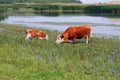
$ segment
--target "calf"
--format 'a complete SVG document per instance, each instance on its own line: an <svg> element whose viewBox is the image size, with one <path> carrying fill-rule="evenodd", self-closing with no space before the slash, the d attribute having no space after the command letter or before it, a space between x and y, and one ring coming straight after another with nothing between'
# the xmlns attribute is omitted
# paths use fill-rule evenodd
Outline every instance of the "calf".
<svg viewBox="0 0 120 80"><path fill-rule="evenodd" d="M30 38L31 37L35 37L39 39L48 39L48 35L43 32L39 30L37 30L27 29L26 32L26 39Z"/></svg>
<svg viewBox="0 0 120 80"><path fill-rule="evenodd" d="M91 33L91 27L89 26L74 26L67 28L62 34L58 35L58 36L56 40L57 45L58 44L65 41L66 42L68 42L75 43L76 39L86 38L84 39L86 39L86 43L88 43L90 40L92 31Z"/></svg>

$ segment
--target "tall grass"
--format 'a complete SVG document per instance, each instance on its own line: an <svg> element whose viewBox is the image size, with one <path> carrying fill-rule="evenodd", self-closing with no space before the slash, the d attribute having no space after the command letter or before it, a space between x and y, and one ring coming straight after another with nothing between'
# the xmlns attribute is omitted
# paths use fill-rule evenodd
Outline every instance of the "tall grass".
<svg viewBox="0 0 120 80"><path fill-rule="evenodd" d="M42 31L43 31L49 35L49 40L39 40L34 38L30 38L32 39L26 41L25 38L25 31L27 27L14 26L10 25L5 25L1 24L0 27L1 27L5 30L0 34L0 79L3 80L119 80L120 76L120 53L120 40L115 40L111 38L112 39L96 38L94 37L90 43L85 45L84 40L79 40L76 44L72 45L68 43L58 44L60 45L56 44L55 43L56 36L60 33L56 31L51 31L42 29Z"/></svg>

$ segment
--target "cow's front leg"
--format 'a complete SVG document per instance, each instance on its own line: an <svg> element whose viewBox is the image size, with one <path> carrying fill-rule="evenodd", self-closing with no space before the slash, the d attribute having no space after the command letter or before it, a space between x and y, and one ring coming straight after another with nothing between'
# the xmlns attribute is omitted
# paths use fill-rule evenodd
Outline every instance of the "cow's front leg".
<svg viewBox="0 0 120 80"><path fill-rule="evenodd" d="M27 34L25 39L27 40L28 39L31 37L31 34Z"/></svg>
<svg viewBox="0 0 120 80"><path fill-rule="evenodd" d="M76 40L76 38L73 38L71 42L71 44L74 44Z"/></svg>

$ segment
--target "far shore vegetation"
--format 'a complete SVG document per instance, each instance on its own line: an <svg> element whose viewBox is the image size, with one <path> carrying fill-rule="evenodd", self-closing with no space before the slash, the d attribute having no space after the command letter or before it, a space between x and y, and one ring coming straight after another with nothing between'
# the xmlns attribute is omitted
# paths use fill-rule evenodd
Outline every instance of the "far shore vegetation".
<svg viewBox="0 0 120 80"><path fill-rule="evenodd" d="M0 14L7 11L11 11L24 12L51 12L66 13L92 13L105 14L120 15L120 5L118 4L102 4L94 5L96 4L92 5L94 4L88 5L75 3L67 4L68 3L64 4L66 3L60 4L57 3L55 4L56 3L50 4L45 3L47 4L28 4L22 3L24 4L9 4L0 6L0 12L1 12Z"/></svg>
<svg viewBox="0 0 120 80"><path fill-rule="evenodd" d="M102 13L106 13L115 15L119 15L120 13L120 5L118 4L119 5L115 4L117 5L113 4L107 4L93 5L88 5L80 4L76 3L78 4L31 4L33 5L25 4L14 4L10 7L14 10L18 10L18 12L21 8L25 8L32 11L39 12L55 12L70 13L68 12L72 13L70 12L75 13L73 12L82 13L80 12L85 13L97 13L101 14Z"/></svg>

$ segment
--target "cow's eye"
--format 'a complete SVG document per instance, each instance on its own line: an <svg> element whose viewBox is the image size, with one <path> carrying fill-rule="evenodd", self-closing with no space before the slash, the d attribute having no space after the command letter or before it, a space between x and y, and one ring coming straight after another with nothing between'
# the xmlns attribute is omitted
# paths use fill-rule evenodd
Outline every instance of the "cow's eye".
<svg viewBox="0 0 120 80"><path fill-rule="evenodd" d="M61 36L61 38L64 38L64 36Z"/></svg>

